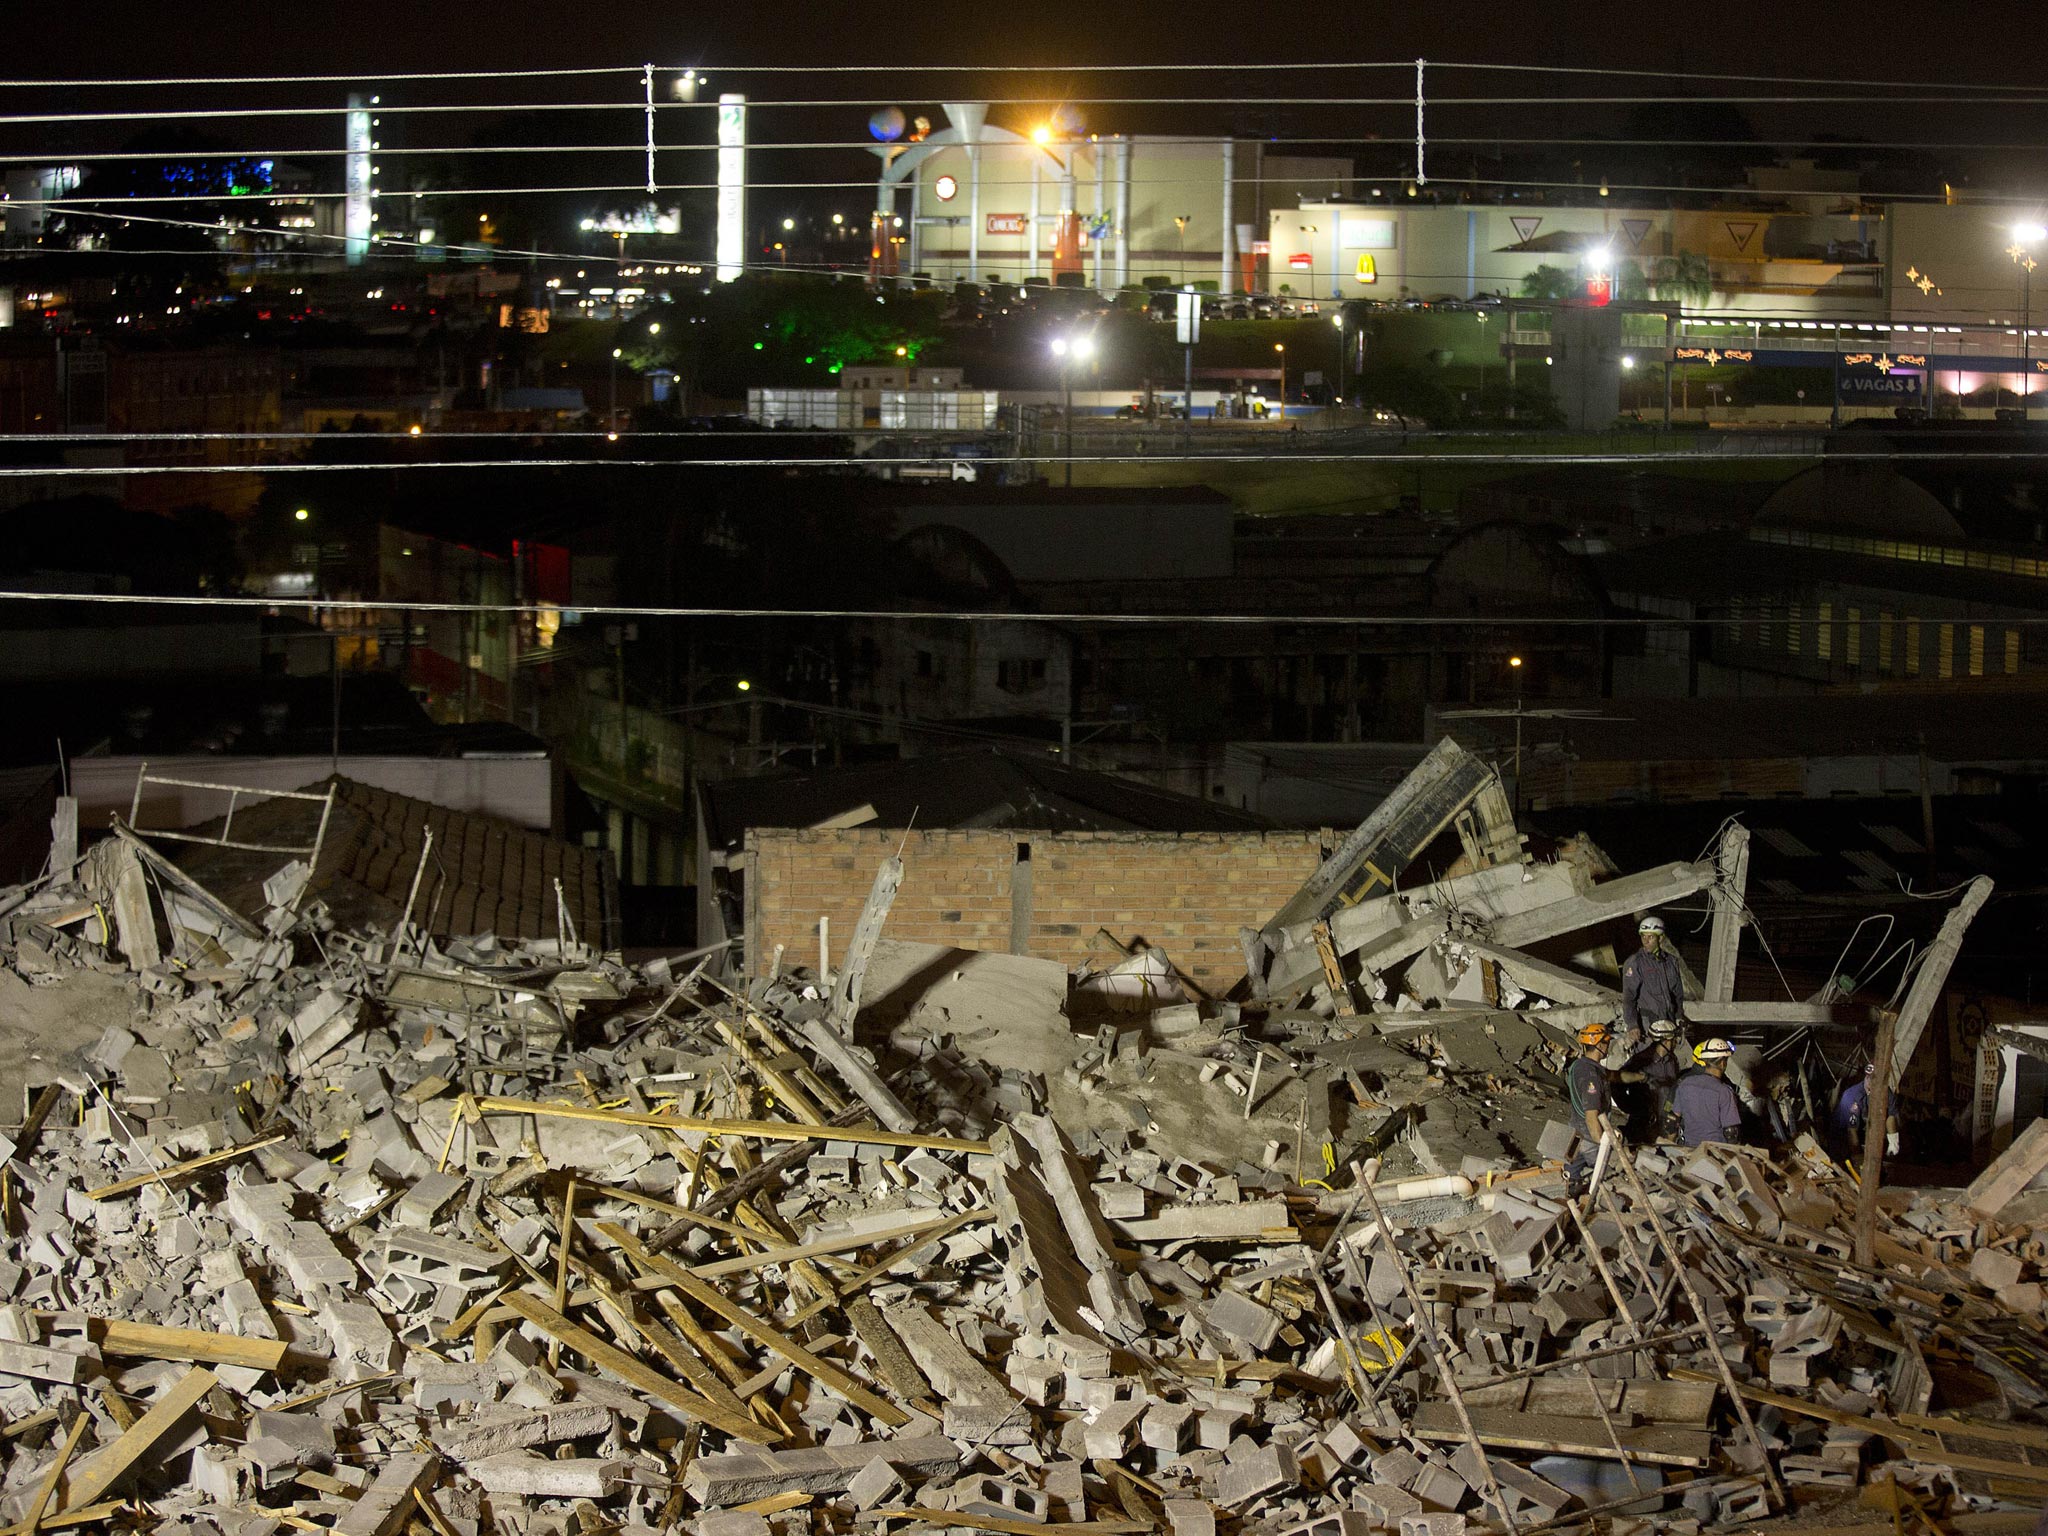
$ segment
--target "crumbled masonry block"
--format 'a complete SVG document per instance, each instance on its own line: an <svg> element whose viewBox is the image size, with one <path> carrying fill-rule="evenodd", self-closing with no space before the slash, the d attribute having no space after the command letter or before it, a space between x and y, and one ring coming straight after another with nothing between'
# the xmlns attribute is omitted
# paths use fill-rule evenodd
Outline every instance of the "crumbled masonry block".
<svg viewBox="0 0 2048 1536"><path fill-rule="evenodd" d="M882 1458L893 1469L923 1477L937 1476L958 1468L962 1454L951 1440L940 1435L921 1438L863 1442L851 1445L795 1449L777 1452L752 1449L696 1458L685 1473L684 1489L706 1506L744 1503L784 1491L802 1491L816 1496L840 1494L870 1463Z"/></svg>
<svg viewBox="0 0 2048 1536"><path fill-rule="evenodd" d="M1546 1123L1536 1143L1536 1154L1539 1160L1547 1162L1562 1161L1569 1157L1577 1134L1574 1127L1562 1121L1552 1120Z"/></svg>
<svg viewBox="0 0 2048 1536"><path fill-rule="evenodd" d="M599 1500L610 1496L624 1479L628 1465L622 1460L586 1458L578 1459L549 1459L521 1451L483 1458L466 1464L465 1473L488 1493L516 1496Z"/></svg>
<svg viewBox="0 0 2048 1536"><path fill-rule="evenodd" d="M1227 1508L1239 1508L1255 1499L1296 1485L1298 1469L1292 1455L1281 1445L1269 1444L1227 1461L1219 1476L1217 1502Z"/></svg>
<svg viewBox="0 0 2048 1536"><path fill-rule="evenodd" d="M1162 1506L1170 1522L1171 1536L1215 1536L1216 1530L1215 1508L1204 1499L1167 1499Z"/></svg>
<svg viewBox="0 0 2048 1536"><path fill-rule="evenodd" d="M844 1491L858 1510L868 1510L895 1500L907 1492L904 1481L886 1459L876 1454L848 1482Z"/></svg>
<svg viewBox="0 0 2048 1536"><path fill-rule="evenodd" d="M756 1511L734 1509L705 1514L690 1523L695 1536L770 1536L771 1528L766 1517Z"/></svg>
<svg viewBox="0 0 2048 1536"><path fill-rule="evenodd" d="M1378 1526L1397 1527L1402 1520L1424 1512L1421 1501L1404 1489L1375 1482L1359 1485L1352 1493L1353 1504Z"/></svg>
<svg viewBox="0 0 2048 1536"><path fill-rule="evenodd" d="M1405 1515L1400 1520L1400 1536L1466 1536L1468 1518L1461 1513L1439 1512Z"/></svg>
<svg viewBox="0 0 2048 1536"><path fill-rule="evenodd" d="M2025 1267L2020 1259L1999 1249L1983 1246L1972 1255L1969 1265L1970 1277L1986 1289L1995 1292L2018 1283L2023 1276Z"/></svg>
<svg viewBox="0 0 2048 1536"><path fill-rule="evenodd" d="M1206 1313L1208 1323L1227 1336L1243 1344L1253 1353L1262 1353L1273 1344L1281 1329L1281 1320L1276 1313L1235 1292L1222 1292L1209 1302Z"/></svg>

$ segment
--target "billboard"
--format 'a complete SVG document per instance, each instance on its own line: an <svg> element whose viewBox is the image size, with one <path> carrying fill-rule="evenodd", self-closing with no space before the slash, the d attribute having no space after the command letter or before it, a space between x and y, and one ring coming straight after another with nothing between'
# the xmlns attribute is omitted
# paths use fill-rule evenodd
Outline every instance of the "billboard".
<svg viewBox="0 0 2048 1536"><path fill-rule="evenodd" d="M985 227L986 233L990 235L1024 235L1027 229L1027 216L1022 213L991 213L986 216Z"/></svg>
<svg viewBox="0 0 2048 1536"><path fill-rule="evenodd" d="M746 239L745 198L746 97L740 93L721 93L717 111L717 178L716 274L720 282L731 282L742 274Z"/></svg>

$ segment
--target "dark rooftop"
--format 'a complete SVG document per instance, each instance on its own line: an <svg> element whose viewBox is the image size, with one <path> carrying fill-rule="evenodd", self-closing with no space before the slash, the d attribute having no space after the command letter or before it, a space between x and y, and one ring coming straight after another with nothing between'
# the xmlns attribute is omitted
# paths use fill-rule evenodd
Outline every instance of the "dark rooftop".
<svg viewBox="0 0 2048 1536"><path fill-rule="evenodd" d="M871 824L886 827L983 827L1046 831L1082 830L1199 831L1258 830L1268 823L1254 814L1103 773L1068 768L1047 757L998 749L982 749L834 770L813 775L730 779L707 784L703 790L707 833L713 848L738 847L748 828L804 828L871 804L876 814Z"/></svg>

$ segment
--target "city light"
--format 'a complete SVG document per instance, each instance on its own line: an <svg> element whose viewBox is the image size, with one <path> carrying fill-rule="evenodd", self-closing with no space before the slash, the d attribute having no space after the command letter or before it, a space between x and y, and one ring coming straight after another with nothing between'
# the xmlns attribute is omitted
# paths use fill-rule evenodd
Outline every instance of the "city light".
<svg viewBox="0 0 2048 1536"><path fill-rule="evenodd" d="M786 232L794 231L795 226L795 219L786 216L781 222L782 229Z"/></svg>
<svg viewBox="0 0 2048 1536"><path fill-rule="evenodd" d="M1031 137L1034 143L1040 146L1044 146L1050 143L1052 136L1051 129L1044 125L1038 125L1031 130Z"/></svg>
<svg viewBox="0 0 2048 1536"><path fill-rule="evenodd" d="M736 681L736 687L739 692L747 692L751 690L752 685L748 679L743 678Z"/></svg>
<svg viewBox="0 0 2048 1536"><path fill-rule="evenodd" d="M2011 230L2014 240L2022 245L2032 245L2048 239L2048 227L2041 223L2028 221L2017 224Z"/></svg>
<svg viewBox="0 0 2048 1536"><path fill-rule="evenodd" d="M1511 655L1508 659L1508 663L1511 668L1519 669L1523 664L1523 658L1518 655Z"/></svg>
<svg viewBox="0 0 2048 1536"><path fill-rule="evenodd" d="M295 510L294 515L295 520L301 522L308 521L310 514L309 509L301 507Z"/></svg>

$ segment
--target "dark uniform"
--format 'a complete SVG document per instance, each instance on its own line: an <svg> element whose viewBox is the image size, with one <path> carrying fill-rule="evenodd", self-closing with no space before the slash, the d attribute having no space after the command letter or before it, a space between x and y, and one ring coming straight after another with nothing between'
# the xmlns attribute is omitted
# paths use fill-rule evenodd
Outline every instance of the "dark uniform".
<svg viewBox="0 0 2048 1536"><path fill-rule="evenodd" d="M1697 1146L1709 1141L1733 1142L1740 1139L1741 1109L1735 1090L1726 1080L1697 1067L1680 1078L1674 1094L1674 1101L1680 1120L1682 1138L1688 1146Z"/></svg>
<svg viewBox="0 0 2048 1536"><path fill-rule="evenodd" d="M1655 953L1640 948L1630 955L1622 966L1622 1007L1624 1024L1631 1029L1639 1029L1646 1021L1667 1020L1678 1022L1683 1018L1683 982L1678 960L1670 950L1661 948Z"/></svg>
<svg viewBox="0 0 2048 1536"><path fill-rule="evenodd" d="M1581 1144L1566 1167L1567 1188L1576 1192L1590 1176L1600 1137L1587 1118L1589 1111L1607 1115L1612 1108L1609 1074L1599 1059L1581 1053L1572 1061L1566 1072L1567 1086Z"/></svg>
<svg viewBox="0 0 2048 1536"><path fill-rule="evenodd" d="M1642 1074L1639 1105L1645 1110L1644 1123L1639 1134L1643 1141L1653 1141L1663 1133L1671 1112L1673 1092L1683 1070L1674 1043L1653 1040L1628 1058L1623 1067L1624 1072ZM1631 1129L1637 1125L1633 1112L1630 1118Z"/></svg>

